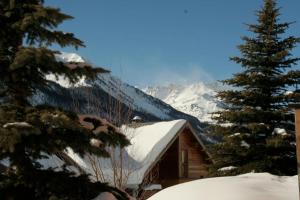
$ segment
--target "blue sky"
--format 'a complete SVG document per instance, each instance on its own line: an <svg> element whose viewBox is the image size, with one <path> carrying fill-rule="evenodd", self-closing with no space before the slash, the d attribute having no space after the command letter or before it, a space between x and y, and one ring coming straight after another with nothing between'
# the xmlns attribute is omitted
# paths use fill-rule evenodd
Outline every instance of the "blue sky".
<svg viewBox="0 0 300 200"><path fill-rule="evenodd" d="M174 82L185 82L202 81L207 82L229 78L232 73L238 72L242 68L229 60L229 57L239 55L236 46L242 43L241 36L252 34L247 31L246 23L255 23L256 18L254 12L262 6L262 0L83 0L47 0L46 4L61 8L63 12L71 15L76 18L63 23L59 28L67 32L71 32L84 41L87 47L77 50L70 48L66 48L62 51L77 52L97 65L110 69L114 75L133 85L140 86L163 84ZM278 4L282 9L281 21L299 21L288 30L287 35L295 35L300 37L300 0L279 0ZM300 57L300 49L298 46L293 52L294 56Z"/></svg>

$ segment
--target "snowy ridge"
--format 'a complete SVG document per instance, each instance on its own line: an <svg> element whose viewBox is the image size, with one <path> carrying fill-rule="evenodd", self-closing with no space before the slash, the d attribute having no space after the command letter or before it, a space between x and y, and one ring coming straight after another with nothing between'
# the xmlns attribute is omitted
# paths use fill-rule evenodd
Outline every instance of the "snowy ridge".
<svg viewBox="0 0 300 200"><path fill-rule="evenodd" d="M114 97L127 105L133 109L143 112L151 113L152 114L157 117L161 119L167 120L172 118L168 115L169 110L165 109L166 108L159 107L144 94L138 89L123 82L119 79L109 74L99 74L97 80L92 84L99 87Z"/></svg>
<svg viewBox="0 0 300 200"><path fill-rule="evenodd" d="M83 77L76 83L74 84L70 83L70 81L66 78L63 76L57 76L57 77L53 74L47 74L46 77L47 80L52 81L57 83L63 87L65 88L76 87L84 86L88 87L91 86L87 84L85 78Z"/></svg>
<svg viewBox="0 0 300 200"><path fill-rule="evenodd" d="M211 117L211 113L217 111L221 109L221 102L216 99L215 94L216 96L215 88L213 89L203 83L199 82L198 83L188 84L185 85L171 84L167 86L148 87L143 89L144 92L152 96L160 99L173 107L178 110L196 117L203 122L210 122L212 121Z"/></svg>
<svg viewBox="0 0 300 200"><path fill-rule="evenodd" d="M110 74L106 73L107 74L99 74L97 78L94 82L88 81L84 78L81 78L79 82L75 84L71 84L65 77L60 76L56 77L55 75L51 74L47 75L46 78L51 81L55 82L65 88L78 87L84 86L85 87L98 87L102 89L112 96L117 99L131 108L139 111L144 112L150 113L159 118L166 120L172 118L168 114L169 111L163 108L157 107L147 96L143 95L141 91L136 88L125 83L116 77L115 77ZM67 63L72 62L88 62L84 58L74 53L69 53L63 52L60 54L55 54L57 60L63 62Z"/></svg>

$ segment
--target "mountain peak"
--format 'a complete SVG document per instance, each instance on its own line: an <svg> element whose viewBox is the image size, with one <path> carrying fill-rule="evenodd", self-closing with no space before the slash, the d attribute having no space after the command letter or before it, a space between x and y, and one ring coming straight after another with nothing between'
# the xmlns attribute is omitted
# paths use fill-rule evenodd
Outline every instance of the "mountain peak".
<svg viewBox="0 0 300 200"><path fill-rule="evenodd" d="M211 117L211 113L219 110L221 106L221 102L218 101L215 96L217 89L213 88L206 84L202 82L196 82L189 84L178 84L174 83L163 86L150 86L143 89L144 92L152 96L160 99L171 106L180 111L191 115L197 117L201 121L211 122L212 121Z"/></svg>
<svg viewBox="0 0 300 200"><path fill-rule="evenodd" d="M88 61L86 60L81 56L75 53L61 52L59 53L61 54L55 54L55 57L57 61L60 61L64 63L72 63L70 62L79 63L84 63Z"/></svg>

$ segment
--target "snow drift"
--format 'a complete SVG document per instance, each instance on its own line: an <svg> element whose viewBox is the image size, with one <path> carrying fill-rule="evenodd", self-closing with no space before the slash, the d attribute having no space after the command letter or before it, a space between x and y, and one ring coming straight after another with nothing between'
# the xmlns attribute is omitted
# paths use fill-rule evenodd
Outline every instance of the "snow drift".
<svg viewBox="0 0 300 200"><path fill-rule="evenodd" d="M248 173L240 176L224 177L204 179L193 181L167 188L149 198L149 200L168 200L166 199L179 200L185 199L188 200L197 200L201 199L210 200L298 200L298 193L297 176L289 177L284 176L282 177L272 175L268 173Z"/></svg>

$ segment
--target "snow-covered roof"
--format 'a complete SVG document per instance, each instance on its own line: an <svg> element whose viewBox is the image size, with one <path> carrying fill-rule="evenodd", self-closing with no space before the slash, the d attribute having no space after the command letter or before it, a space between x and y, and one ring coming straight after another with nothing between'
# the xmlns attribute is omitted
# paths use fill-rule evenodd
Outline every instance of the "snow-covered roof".
<svg viewBox="0 0 300 200"><path fill-rule="evenodd" d="M129 185L134 184L140 184L144 178L145 174L154 161L157 159L160 154L176 135L181 128L186 124L186 120L173 120L175 121L164 122L160 122L149 125L143 126L136 128L127 127L123 127L123 131L130 140L132 145L131 145L125 149L131 157L138 163L140 164L140 168L134 173L129 177L128 182Z"/></svg>
<svg viewBox="0 0 300 200"><path fill-rule="evenodd" d="M135 187L140 184L143 180L146 173L150 168L154 162L158 159L160 155L169 143L174 139L177 134L186 124L186 120L175 120L171 121L159 122L142 126L135 128L127 126L124 126L121 128L123 133L127 136L131 143L128 147L126 147L121 158L125 161L122 165L123 169L122 170L124 174L128 174L126 185L129 187ZM82 158L78 156L69 149L65 152L82 167L88 174L93 174L93 168L90 161L89 156ZM101 170L105 176L105 180L109 181L113 181L114 175L112 169L111 159L98 158L101 165ZM120 155L120 149L116 148L111 153L113 157Z"/></svg>
<svg viewBox="0 0 300 200"><path fill-rule="evenodd" d="M143 180L147 172L153 164L159 157L168 144L174 139L178 132L183 128L186 123L186 120L175 120L169 121L159 122L138 127L122 126L122 131L127 137L132 144L125 148L124 158L126 161L123 166L123 170L128 172L129 176L126 182L128 187L135 187L140 184ZM104 174L109 176L112 175L111 168L112 168L109 163L110 159L101 159L104 169L101 169L105 172Z"/></svg>
<svg viewBox="0 0 300 200"><path fill-rule="evenodd" d="M203 179L189 182L173 186L165 189L157 193L147 200L167 200L165 199L180 200L184 199L193 200L197 200L201 199L210 200L298 200L299 196L297 180L297 176L288 177L286 176L277 176L266 173L250 173L242 175L229 177L223 177Z"/></svg>
<svg viewBox="0 0 300 200"><path fill-rule="evenodd" d="M175 120L171 121L158 122L137 127L123 126L121 127L121 131L125 134L132 144L122 150L118 148L112 148L107 150L111 154L111 158L95 157L97 156L86 154L83 158L76 154L71 148L67 148L64 152L67 155L86 173L90 174L92 179L97 180L95 173L95 163L97 163L102 177L102 181L113 183L117 179L113 170L124 173L122 178L126 178L125 183L126 187L136 188L140 184L141 184L146 174L160 157L166 148L175 139L178 134L187 124L186 120ZM51 155L50 160L41 160L41 162L45 168L50 167L59 169L64 163L59 161L59 158ZM71 167L69 169L78 173L78 168ZM120 167L121 164L122 169L115 169ZM122 160L122 165L119 161ZM96 158L96 160L92 159Z"/></svg>
<svg viewBox="0 0 300 200"><path fill-rule="evenodd" d="M159 122L148 125L142 126L137 128L127 127L122 127L124 133L131 141L132 145L127 148L128 153L136 160L140 162L144 162L147 160L156 158L161 150L165 148L168 143L173 139L176 134L183 126L186 122L186 120L176 120L172 121L164 122Z"/></svg>

